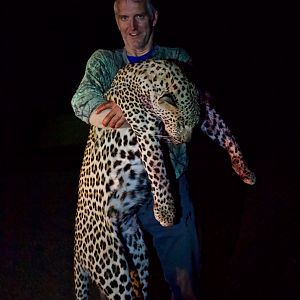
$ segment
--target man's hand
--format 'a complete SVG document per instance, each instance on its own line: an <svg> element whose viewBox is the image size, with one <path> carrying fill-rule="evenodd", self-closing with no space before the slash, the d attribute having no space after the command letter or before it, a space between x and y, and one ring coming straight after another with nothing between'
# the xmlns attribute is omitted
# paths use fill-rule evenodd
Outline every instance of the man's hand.
<svg viewBox="0 0 300 300"><path fill-rule="evenodd" d="M122 111L118 105L112 101L108 101L98 106L95 110L96 114L100 114L102 111L106 110L110 110L104 118L102 122L102 124L105 128L108 126L112 128L129 127L129 125L126 120L124 116Z"/></svg>

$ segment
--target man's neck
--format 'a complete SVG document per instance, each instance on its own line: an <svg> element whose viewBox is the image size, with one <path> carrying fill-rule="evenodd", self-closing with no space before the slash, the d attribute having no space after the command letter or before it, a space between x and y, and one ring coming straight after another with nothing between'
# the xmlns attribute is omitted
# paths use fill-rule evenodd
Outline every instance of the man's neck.
<svg viewBox="0 0 300 300"><path fill-rule="evenodd" d="M140 49L136 50L138 49L133 50L129 49L125 49L128 56L142 56L146 54L150 51L151 51L152 47L148 47L144 49Z"/></svg>
<svg viewBox="0 0 300 300"><path fill-rule="evenodd" d="M125 49L128 56L136 56L136 57L145 55L146 54L150 51L152 50L153 46L153 33L152 33L148 41L143 48L137 49L133 49L129 47L126 48L126 43L125 45ZM127 46L129 46L128 44Z"/></svg>
<svg viewBox="0 0 300 300"><path fill-rule="evenodd" d="M127 52L127 57L130 63L133 63L146 60L152 57L154 52L154 49L153 48L151 49L147 52L141 55L136 55L138 56L133 55L129 55Z"/></svg>

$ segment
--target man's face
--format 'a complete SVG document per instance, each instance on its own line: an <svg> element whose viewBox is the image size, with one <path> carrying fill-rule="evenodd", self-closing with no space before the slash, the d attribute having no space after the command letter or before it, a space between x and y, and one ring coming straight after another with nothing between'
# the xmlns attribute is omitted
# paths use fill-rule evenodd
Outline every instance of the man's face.
<svg viewBox="0 0 300 300"><path fill-rule="evenodd" d="M153 27L155 26L157 19L157 15L156 11L152 17L151 14L147 9L147 4L145 0L135 2L131 0L118 0L115 5L115 15L116 21L124 42L126 50L129 55L141 55L147 52L152 48L153 38Z"/></svg>

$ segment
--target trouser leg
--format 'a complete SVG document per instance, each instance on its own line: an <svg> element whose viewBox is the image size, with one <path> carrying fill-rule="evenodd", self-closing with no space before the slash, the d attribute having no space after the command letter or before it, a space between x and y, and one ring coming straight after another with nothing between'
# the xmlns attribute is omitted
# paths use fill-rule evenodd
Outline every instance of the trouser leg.
<svg viewBox="0 0 300 300"><path fill-rule="evenodd" d="M180 300L197 299L199 283L200 267L200 255L199 242L195 222L194 210L190 199L187 181L185 174L178 179L181 210L181 217L177 224L170 227L162 227L153 216L152 202L142 206L138 213L138 217L141 223L142 227L146 232L150 233L153 238L153 244L155 248L161 264L164 273L165 279L169 285L174 300Z"/></svg>

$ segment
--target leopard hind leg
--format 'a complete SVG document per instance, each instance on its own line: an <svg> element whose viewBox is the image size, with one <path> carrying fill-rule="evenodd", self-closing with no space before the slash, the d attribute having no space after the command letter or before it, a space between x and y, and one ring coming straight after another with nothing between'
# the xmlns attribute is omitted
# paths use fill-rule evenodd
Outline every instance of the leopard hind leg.
<svg viewBox="0 0 300 300"><path fill-rule="evenodd" d="M119 181L118 188L110 200L109 217L114 227L123 246L123 250L126 255L126 259L128 266L133 290L133 294L136 299L148 299L148 290L149 264L147 250L142 231L137 219L137 211L142 204L153 199L152 198L150 184L147 175L139 158L137 156L135 161L133 160L130 168L125 168L119 165L116 172L123 180Z"/></svg>
<svg viewBox="0 0 300 300"><path fill-rule="evenodd" d="M130 259L129 258L130 274L134 293L138 299L148 299L148 291L149 269L149 264L147 250L146 245L143 238L143 234L139 225L137 219L136 215L135 215L123 220L121 226L122 239L127 249Z"/></svg>
<svg viewBox="0 0 300 300"><path fill-rule="evenodd" d="M209 103L205 103L205 117L203 122L201 125L201 130L210 138L223 148L226 149L231 161L232 167L239 177L247 184L251 185L255 184L256 180L255 174L249 169L247 164L243 156L239 146L235 138L232 134L230 130L224 121L214 108L211 107Z"/></svg>
<svg viewBox="0 0 300 300"><path fill-rule="evenodd" d="M74 274L75 292L75 296L76 300L88 300L89 298L89 277L87 273L81 266L75 256L74 263Z"/></svg>

